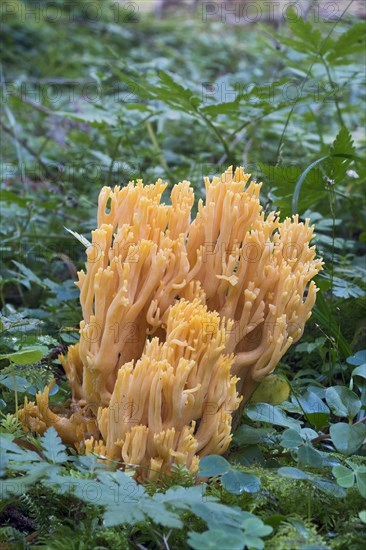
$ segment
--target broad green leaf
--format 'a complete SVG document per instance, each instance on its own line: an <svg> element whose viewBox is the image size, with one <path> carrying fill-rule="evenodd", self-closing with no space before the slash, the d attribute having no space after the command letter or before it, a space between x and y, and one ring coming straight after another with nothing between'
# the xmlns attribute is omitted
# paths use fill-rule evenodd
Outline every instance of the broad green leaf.
<svg viewBox="0 0 366 550"><path fill-rule="evenodd" d="M366 436L366 427L363 423L351 425L344 423L331 424L330 433L333 443L338 451L343 454L348 456L356 452L361 446Z"/></svg>
<svg viewBox="0 0 366 550"><path fill-rule="evenodd" d="M278 469L278 474L284 477L292 479L304 480L308 480L312 478L305 472L296 468L292 467L282 467Z"/></svg>
<svg viewBox="0 0 366 550"><path fill-rule="evenodd" d="M278 407L264 403L256 404L247 406L246 412L247 416L252 420L258 422L264 422L269 424L278 425L284 427L292 428L296 429L296 428L301 426L301 422L293 419L289 417Z"/></svg>
<svg viewBox="0 0 366 550"><path fill-rule="evenodd" d="M227 473L231 468L231 466L225 458L219 455L210 455L203 457L200 461L200 466L198 475L202 477L213 477Z"/></svg>
<svg viewBox="0 0 366 550"><path fill-rule="evenodd" d="M297 430L291 429L286 429L281 435L281 439L280 443L282 447L289 449L293 449L304 443L303 439Z"/></svg>
<svg viewBox="0 0 366 550"><path fill-rule="evenodd" d="M223 475L221 479L221 482L225 489L230 492L239 495L245 492L250 493L254 493L260 491L261 483L259 478L251 474L249 474L233 469Z"/></svg>
<svg viewBox="0 0 366 550"><path fill-rule="evenodd" d="M314 393L308 390L302 395L298 397L298 400L301 406L301 407L309 421L315 425L319 429L327 423L329 417L330 411L326 404Z"/></svg>
<svg viewBox="0 0 366 550"><path fill-rule="evenodd" d="M0 384L1 384L11 390L15 391L22 393L28 393L31 395L36 395L36 388L27 380L24 377L8 375L0 375Z"/></svg>
<svg viewBox="0 0 366 550"><path fill-rule="evenodd" d="M366 472L357 472L356 475L356 480L357 486L362 497L366 498Z"/></svg>
<svg viewBox="0 0 366 550"><path fill-rule="evenodd" d="M347 363L351 365L360 366L366 364L366 350L360 350L353 355L347 358Z"/></svg>
<svg viewBox="0 0 366 550"><path fill-rule="evenodd" d="M242 424L236 431L233 439L236 444L241 445L247 445L245 446L254 445L266 441L274 431L273 429L269 428L257 428L247 425Z"/></svg>
<svg viewBox="0 0 366 550"><path fill-rule="evenodd" d="M352 377L358 376L363 378L366 379L366 363L355 368L352 372Z"/></svg>
<svg viewBox="0 0 366 550"><path fill-rule="evenodd" d="M264 456L260 448L256 445L251 445L247 446L240 447L237 451L230 453L230 459L235 462L243 466L247 466L255 464L265 465L265 461Z"/></svg>
<svg viewBox="0 0 366 550"><path fill-rule="evenodd" d="M365 523L366 523L366 510L364 511L359 512L359 516L362 522Z"/></svg>
<svg viewBox="0 0 366 550"><path fill-rule="evenodd" d="M361 407L361 402L357 395L345 386L334 386L326 389L326 401L328 405L332 411L336 416L342 417L346 417L352 420L356 416L359 411Z"/></svg>
<svg viewBox="0 0 366 550"><path fill-rule="evenodd" d="M35 348L23 348L22 350L9 354L0 355L0 359L7 359L12 362L16 364L26 365L27 364L32 364L37 362L41 360L43 356L42 350Z"/></svg>
<svg viewBox="0 0 366 550"><path fill-rule="evenodd" d="M317 488L325 494L337 498L346 498L346 493L342 487L335 483L329 480L321 478L315 478L310 481L313 485L313 486Z"/></svg>
<svg viewBox="0 0 366 550"><path fill-rule="evenodd" d="M335 466L331 469L333 474L336 478L337 482L341 487L348 488L352 487L354 484L355 475L353 471L346 467L341 465L337 466Z"/></svg>
<svg viewBox="0 0 366 550"><path fill-rule="evenodd" d="M312 447L311 445L306 444L299 448L298 453L298 458L299 464L312 467L320 467L323 461L321 453Z"/></svg>

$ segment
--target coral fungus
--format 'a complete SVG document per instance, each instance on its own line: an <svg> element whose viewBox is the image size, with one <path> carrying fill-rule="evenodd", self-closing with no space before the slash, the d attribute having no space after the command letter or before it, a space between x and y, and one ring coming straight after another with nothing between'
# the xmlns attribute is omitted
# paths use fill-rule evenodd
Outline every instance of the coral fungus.
<svg viewBox="0 0 366 550"><path fill-rule="evenodd" d="M250 176L239 167L234 173L229 169L220 177L205 179L206 201L199 200L197 218L190 220L194 197L188 181L173 186L170 205L160 202L166 186L160 179L154 186L131 182L126 187L103 188L99 196L98 227L92 234L92 242L87 251L86 271L77 273L83 319L80 324L80 340L61 360L72 391L71 409L63 414L51 412L48 402L49 387L36 396L36 403L26 402L19 416L27 428L41 433L53 424L61 437L82 452L97 452L128 467L139 467L137 476L141 481L169 471L173 463L185 465L195 473L200 455L224 453L231 440L232 413L248 401L256 386L271 372L292 343L300 338L316 298L316 286L312 279L322 267L322 260L315 258L315 247L310 244L314 229L295 216L281 222L276 212L265 216L259 201L260 183L249 182Z"/></svg>

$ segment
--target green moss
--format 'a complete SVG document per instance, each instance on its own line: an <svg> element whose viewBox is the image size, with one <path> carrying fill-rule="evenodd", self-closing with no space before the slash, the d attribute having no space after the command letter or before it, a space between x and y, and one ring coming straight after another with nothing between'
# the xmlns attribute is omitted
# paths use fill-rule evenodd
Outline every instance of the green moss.
<svg viewBox="0 0 366 550"><path fill-rule="evenodd" d="M274 534L266 544L266 548L273 549L289 548L294 549L306 545L314 544L339 550L351 548L358 549L361 540L365 541L366 533L366 527L358 517L358 512L365 507L365 502L356 488L348 489L346 498L338 498L322 493L305 481L288 479L279 476L276 471L257 468L246 469L242 467L237 467L243 471L255 475L261 479L261 489L259 493L244 493L238 496L228 492L218 483L210 487L210 492L226 504L240 507L257 515L264 521L268 520L274 527ZM333 537L336 532L338 537ZM343 541L342 545L339 540Z"/></svg>
<svg viewBox="0 0 366 550"><path fill-rule="evenodd" d="M315 526L311 525L307 525L304 527L300 526L297 528L289 523L282 523L273 536L266 543L265 550L293 550L301 547L305 545L315 545L326 548L327 547L326 540L316 532Z"/></svg>

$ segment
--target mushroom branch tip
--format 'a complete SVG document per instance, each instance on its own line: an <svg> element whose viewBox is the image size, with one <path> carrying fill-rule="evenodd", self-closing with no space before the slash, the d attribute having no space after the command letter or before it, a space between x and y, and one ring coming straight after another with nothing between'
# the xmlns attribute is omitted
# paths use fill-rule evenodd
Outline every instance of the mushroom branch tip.
<svg viewBox="0 0 366 550"><path fill-rule="evenodd" d="M50 385L37 394L35 402L25 401L18 415L26 430L42 433L52 424L64 441L72 445L81 453L95 453L103 460L135 471L137 480L156 479L162 473L170 473L173 464L182 464L196 474L200 456L225 453L232 439L232 423L259 384L268 377L291 345L300 339L315 302L317 289L313 279L324 265L311 244L315 228L296 215L281 222L278 212L264 213L258 198L262 184L251 180L243 168L229 169L219 177L205 178L205 198L199 200L196 217L190 218L195 196L187 180L172 186L169 205L162 202L162 196L168 185L161 180L145 186L141 179L121 187L102 187L98 203L98 223L86 252L85 269L79 272L76 284L79 289L82 314L79 343L69 346L67 356L59 356L71 389L71 401L56 410L49 403Z"/></svg>

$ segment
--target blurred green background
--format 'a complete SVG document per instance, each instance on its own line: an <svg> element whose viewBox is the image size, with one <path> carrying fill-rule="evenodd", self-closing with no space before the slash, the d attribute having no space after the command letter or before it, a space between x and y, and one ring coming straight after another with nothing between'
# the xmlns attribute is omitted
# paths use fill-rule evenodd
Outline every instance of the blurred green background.
<svg viewBox="0 0 366 550"><path fill-rule="evenodd" d="M361 549L365 538L360 500L365 494L365 468L346 474L362 488L344 493L330 474L335 454L327 433L335 418L342 431L349 426L339 418L362 423L366 404L365 363L365 283L366 265L365 194L365 2L354 0L239 1L216 2L167 0L98 2L53 0L0 2L2 47L0 55L1 107L1 178L0 363L0 432L9 438L24 435L14 413L25 395L34 400L35 392L56 377L52 407L71 397L57 355L77 339L81 313L74 281L86 258L83 240L95 226L97 198L102 185L122 185L138 177L151 184L159 177L168 182L166 201L172 186L183 179L191 180L197 198L204 196L203 177L221 174L229 165L243 165L256 181L263 181L261 200L265 211L278 210L283 218L296 212L315 223L317 251L325 260L325 270L316 278L320 289L314 311L301 341L284 356L277 371L290 382L293 400L271 410L280 428L303 424L302 436L276 431L271 425L259 430L264 418L252 411L235 437L230 461L256 470L264 489L257 494L232 492L214 482L209 489L223 503L256 512L268 525L255 518L258 534L254 548L263 548L261 537L275 528L265 548ZM187 530L192 528L192 514L184 513L185 529L172 529L154 515L139 527L124 525L102 530L101 512L91 500L73 500L40 484L36 475L22 497L0 501L0 542L12 540L10 548L28 548L35 539L39 548L162 548L173 548L202 548L205 541L218 545L214 530L187 542ZM295 474L300 483L278 478L273 469L283 464L296 465L311 472ZM327 387L356 412L352 415L325 405ZM168 483L188 486L195 481L182 470ZM28 347L29 364L12 353ZM87 476L82 466L79 472L68 464L71 477ZM364 449L351 458L361 465ZM202 530L203 521L195 518L194 529ZM40 450L39 438L27 438ZM344 455L352 453L352 437Z"/></svg>

